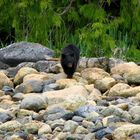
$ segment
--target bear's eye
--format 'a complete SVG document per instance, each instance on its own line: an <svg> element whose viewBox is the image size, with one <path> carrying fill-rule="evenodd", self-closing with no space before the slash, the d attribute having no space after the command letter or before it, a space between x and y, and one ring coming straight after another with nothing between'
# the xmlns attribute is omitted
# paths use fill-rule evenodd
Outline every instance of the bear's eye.
<svg viewBox="0 0 140 140"><path fill-rule="evenodd" d="M70 54L71 57L74 57L74 54Z"/></svg>

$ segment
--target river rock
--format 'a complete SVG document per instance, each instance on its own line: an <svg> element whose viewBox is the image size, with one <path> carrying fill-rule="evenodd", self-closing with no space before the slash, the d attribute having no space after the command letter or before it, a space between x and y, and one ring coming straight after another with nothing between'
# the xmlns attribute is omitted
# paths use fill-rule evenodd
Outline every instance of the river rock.
<svg viewBox="0 0 140 140"><path fill-rule="evenodd" d="M96 67L104 69L106 71L110 70L109 69L109 64L108 66L109 62L109 58L101 57L97 58L89 58L88 63L88 68L91 68Z"/></svg>
<svg viewBox="0 0 140 140"><path fill-rule="evenodd" d="M76 134L88 134L88 130L82 126L78 126L75 131Z"/></svg>
<svg viewBox="0 0 140 140"><path fill-rule="evenodd" d="M10 65L11 66L15 66L20 63L23 62L35 62L41 60L45 60L47 56L48 57L49 57L53 56L54 52L51 50L37 43L23 42L17 42L19 43L14 43L4 48L1 48L0 51L0 61L4 62L5 63Z"/></svg>
<svg viewBox="0 0 140 140"><path fill-rule="evenodd" d="M112 139L112 135L113 131L108 127L106 128L105 128L98 130L95 134L95 138L100 140L104 137L110 137L110 139Z"/></svg>
<svg viewBox="0 0 140 140"><path fill-rule="evenodd" d="M99 89L101 92L104 92L108 90L116 84L116 83L115 79L114 79L110 77L106 77L100 80L96 80L95 83L95 88Z"/></svg>
<svg viewBox="0 0 140 140"><path fill-rule="evenodd" d="M136 85L140 84L140 67L136 66L138 67L133 67L133 69L132 69L126 73L124 75L125 80L126 79L129 84L136 84Z"/></svg>
<svg viewBox="0 0 140 140"><path fill-rule="evenodd" d="M79 107L86 104L86 97L83 97L79 95L74 95L76 96L70 96L66 98L63 104L64 108L69 110L73 111Z"/></svg>
<svg viewBox="0 0 140 140"><path fill-rule="evenodd" d="M32 93L30 92L38 93L42 92L43 88L43 81L39 80L29 80L25 82L24 82L17 86L16 85L15 92L16 93Z"/></svg>
<svg viewBox="0 0 140 140"><path fill-rule="evenodd" d="M59 107L55 107L55 108L50 109L45 112L44 111L43 117L45 121L51 121L49 120L53 121L54 120L63 118L64 120L68 120L72 118L74 114L72 113L74 112L71 112Z"/></svg>
<svg viewBox="0 0 140 140"><path fill-rule="evenodd" d="M122 88L117 86L115 87L115 85L113 89L113 86L109 93L109 96L116 96L129 97L137 95L139 92L140 94L140 86L134 87L129 87L128 85L128 89L126 85L126 89L121 89L123 90L119 89ZM118 87L119 88L118 91L115 91L115 88Z"/></svg>
<svg viewBox="0 0 140 140"><path fill-rule="evenodd" d="M130 62L126 63L128 62L120 64L119 64L112 68L111 71L112 74L116 74L123 75L123 74L128 72L132 70L133 69L138 67L137 64L135 64L134 62Z"/></svg>
<svg viewBox="0 0 140 140"><path fill-rule="evenodd" d="M97 101L102 99L102 94L101 93L98 89L94 88L93 88L92 92L89 94L88 99L88 100Z"/></svg>
<svg viewBox="0 0 140 140"><path fill-rule="evenodd" d="M9 86L3 86L2 91L4 91L4 94L7 95L13 96L15 94L15 90Z"/></svg>
<svg viewBox="0 0 140 140"><path fill-rule="evenodd" d="M117 128L113 133L113 139L116 140L125 140L130 139L129 135L130 136L134 134L140 133L140 125L132 124L127 124L125 125L124 125L120 127Z"/></svg>
<svg viewBox="0 0 140 140"><path fill-rule="evenodd" d="M80 71L86 68L87 68L88 58L82 57L81 57L79 61L79 63L77 71Z"/></svg>
<svg viewBox="0 0 140 140"><path fill-rule="evenodd" d="M108 74L110 73L105 72L103 69L97 68L88 68L84 69L81 73L82 77L87 80L89 84L92 83L93 83L97 80L103 79L103 78L111 76Z"/></svg>
<svg viewBox="0 0 140 140"><path fill-rule="evenodd" d="M102 115L106 117L107 116L108 116L112 115L117 116L124 119L126 121L131 121L132 119L131 115L126 111L124 111L121 109L114 106L110 106L104 109L100 112Z"/></svg>
<svg viewBox="0 0 140 140"><path fill-rule="evenodd" d="M65 123L65 120L61 119L59 119L52 121L48 122L48 124L52 127L50 128L55 129L57 127L63 128Z"/></svg>
<svg viewBox="0 0 140 140"><path fill-rule="evenodd" d="M52 131L51 127L47 124L44 124L38 131L38 135L41 135L51 133Z"/></svg>
<svg viewBox="0 0 140 140"><path fill-rule="evenodd" d="M75 110L74 114L78 116L84 117L88 117L89 114L94 111L97 112L99 111L97 107L96 106L87 105L79 107L77 110Z"/></svg>
<svg viewBox="0 0 140 140"><path fill-rule="evenodd" d="M13 87L13 84L11 80L2 72L0 72L0 89L2 89L4 85L5 86Z"/></svg>
<svg viewBox="0 0 140 140"><path fill-rule="evenodd" d="M20 69L17 73L14 79L14 83L17 85L23 82L24 75L25 77L28 73L29 74L33 73L32 74L34 73L38 73L37 70L34 69L29 67L24 67Z"/></svg>
<svg viewBox="0 0 140 140"><path fill-rule="evenodd" d="M27 109L31 110L38 111L42 109L46 109L48 103L47 98L40 95L35 94L31 94L29 95L23 99L20 105L21 108L23 109Z"/></svg>
<svg viewBox="0 0 140 140"><path fill-rule="evenodd" d="M49 65L49 67L44 71L48 73L53 73L57 74L61 72L63 72L63 70L60 63L52 62L53 63Z"/></svg>
<svg viewBox="0 0 140 140"><path fill-rule="evenodd" d="M0 122L4 123L5 122L10 121L13 117L9 114L5 112L0 112Z"/></svg>
<svg viewBox="0 0 140 140"><path fill-rule="evenodd" d="M136 106L132 107L129 111L129 112L131 115L133 119L133 122L139 124L140 122L140 106Z"/></svg>
<svg viewBox="0 0 140 140"><path fill-rule="evenodd" d="M0 130L3 131L13 131L17 129L20 129L22 126L20 122L19 124L19 122L15 120L10 120L12 121L8 121L4 123L0 124Z"/></svg>
<svg viewBox="0 0 140 140"><path fill-rule="evenodd" d="M44 123L37 121L32 121L28 123L27 122L24 126L24 130L25 128L27 132L33 134L39 133L38 132L38 130L44 125L46 125Z"/></svg>
<svg viewBox="0 0 140 140"><path fill-rule="evenodd" d="M120 96L120 93L125 90L128 89L132 88L127 84L123 83L119 83L115 85L110 89L110 90L108 95L111 96Z"/></svg>
<svg viewBox="0 0 140 140"><path fill-rule="evenodd" d="M76 94L77 95L83 97L83 98L87 96L88 94L87 90L82 86L80 85L76 85L78 86L74 86L60 90L56 91L51 91L45 92L42 94L48 98L49 105L57 104L60 103L64 103L65 100L69 98L74 98Z"/></svg>
<svg viewBox="0 0 140 140"><path fill-rule="evenodd" d="M49 79L49 78L48 74L44 73L37 73L39 74L35 73L37 74L33 73L32 74L28 74L23 78L23 82L31 80L37 80L38 81L39 80L44 82L45 81Z"/></svg>
<svg viewBox="0 0 140 140"><path fill-rule="evenodd" d="M72 86L77 84L76 80L74 79L59 79L61 80L57 80L56 82L59 86L60 89L64 89L63 88Z"/></svg>
<svg viewBox="0 0 140 140"><path fill-rule="evenodd" d="M71 132L71 133L75 132L76 128L78 127L78 123L71 120L65 122L63 131L66 132Z"/></svg>
<svg viewBox="0 0 140 140"><path fill-rule="evenodd" d="M40 60L42 61L37 61L35 64L35 69L36 69L41 72L43 72L47 70L49 68L51 68L49 67L56 64L56 62L52 61Z"/></svg>

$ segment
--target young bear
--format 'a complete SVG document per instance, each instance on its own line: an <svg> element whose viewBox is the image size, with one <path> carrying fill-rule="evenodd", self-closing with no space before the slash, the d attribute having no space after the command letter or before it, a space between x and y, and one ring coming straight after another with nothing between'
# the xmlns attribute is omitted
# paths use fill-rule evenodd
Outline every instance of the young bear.
<svg viewBox="0 0 140 140"><path fill-rule="evenodd" d="M67 75L67 78L72 78L75 71L76 70L80 55L80 51L75 45L71 44L62 49L61 54L61 64L64 71Z"/></svg>

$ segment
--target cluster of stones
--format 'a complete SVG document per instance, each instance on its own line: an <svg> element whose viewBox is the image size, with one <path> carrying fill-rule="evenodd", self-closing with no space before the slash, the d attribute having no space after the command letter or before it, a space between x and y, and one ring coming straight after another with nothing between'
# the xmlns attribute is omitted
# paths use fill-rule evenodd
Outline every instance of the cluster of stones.
<svg viewBox="0 0 140 140"><path fill-rule="evenodd" d="M119 60L102 58L80 58L79 66L72 79L67 79L65 74L64 74L59 61L47 61L27 62L21 63L14 67L8 67L4 69L0 68L0 139L7 140L74 140L139 140L140 138L140 71L140 67L132 62L127 63Z"/></svg>

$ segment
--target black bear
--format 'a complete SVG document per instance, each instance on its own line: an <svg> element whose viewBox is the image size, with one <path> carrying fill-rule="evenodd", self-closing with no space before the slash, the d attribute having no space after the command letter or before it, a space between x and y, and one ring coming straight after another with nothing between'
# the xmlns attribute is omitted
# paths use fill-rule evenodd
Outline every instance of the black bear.
<svg viewBox="0 0 140 140"><path fill-rule="evenodd" d="M64 71L67 75L67 78L72 78L75 71L76 70L80 55L80 51L75 45L71 44L62 49L61 54L61 64Z"/></svg>

